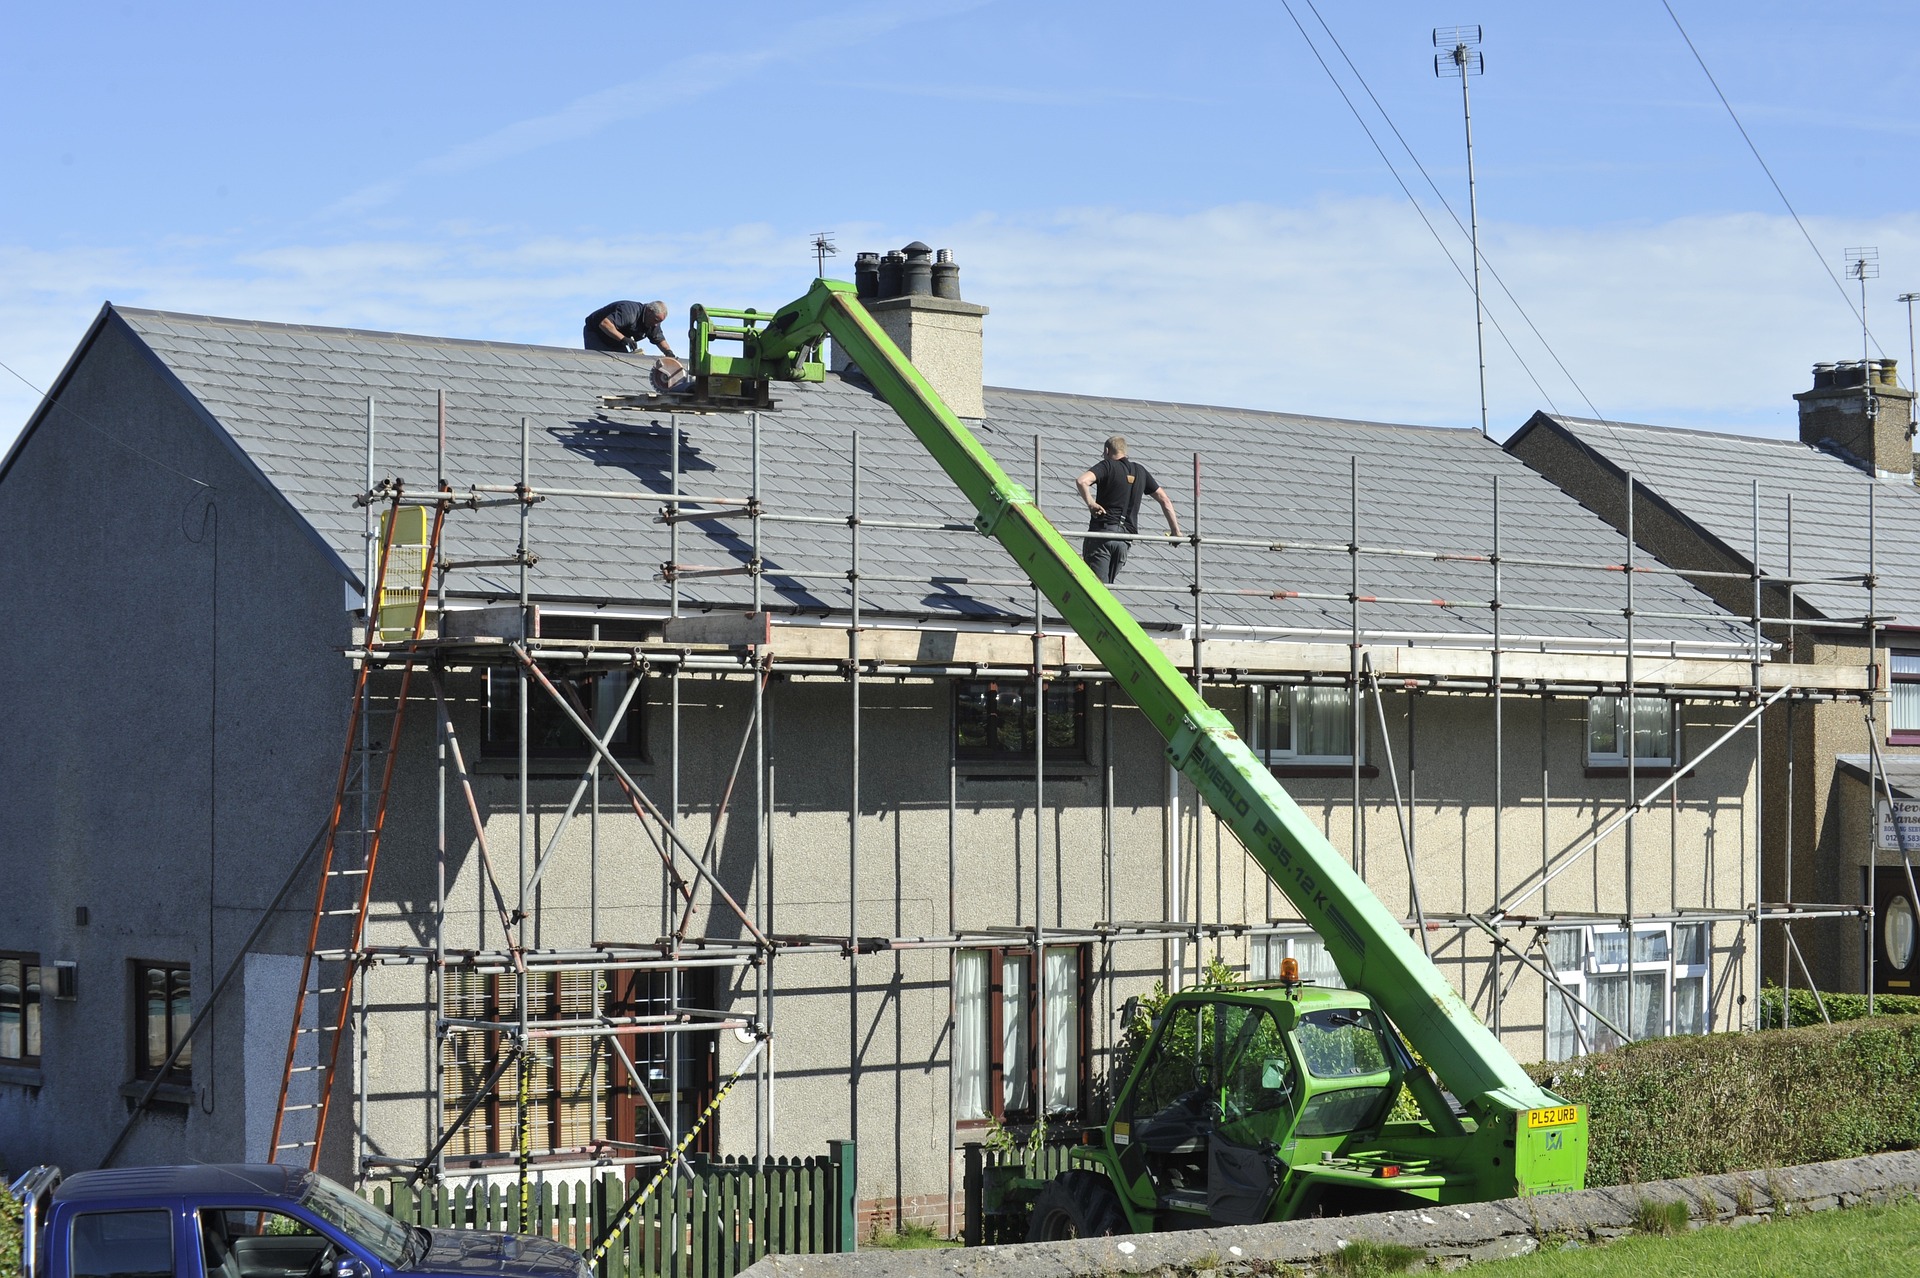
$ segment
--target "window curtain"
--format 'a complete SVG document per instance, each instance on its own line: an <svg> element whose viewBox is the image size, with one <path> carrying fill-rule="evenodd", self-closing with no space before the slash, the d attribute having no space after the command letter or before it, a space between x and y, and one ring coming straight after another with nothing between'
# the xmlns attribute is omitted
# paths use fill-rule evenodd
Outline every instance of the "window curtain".
<svg viewBox="0 0 1920 1278"><path fill-rule="evenodd" d="M1895 652L1890 654L1891 673L1894 677L1891 686L1891 730L1896 731L1920 731L1920 654ZM1910 681L1902 681L1903 675Z"/></svg>
<svg viewBox="0 0 1920 1278"><path fill-rule="evenodd" d="M958 951L955 956L955 1021L952 1064L955 1118L961 1120L986 1118L989 1114L987 1090L989 1075L988 1042L988 980L989 954L978 951Z"/></svg>
<svg viewBox="0 0 1920 1278"><path fill-rule="evenodd" d="M1630 1033L1633 1029L1628 1012L1628 978L1625 974L1590 977L1587 987L1587 1002L1599 1016ZM1598 1051L1620 1045L1622 1040L1596 1018L1591 1034L1593 1045Z"/></svg>
<svg viewBox="0 0 1920 1278"><path fill-rule="evenodd" d="M1352 703L1349 691L1343 688L1304 687L1295 691L1300 722L1296 751L1298 755L1347 757L1352 755Z"/></svg>
<svg viewBox="0 0 1920 1278"><path fill-rule="evenodd" d="M1079 1104L1079 953L1075 948L1062 947L1047 949L1045 960L1046 994L1045 1051L1045 1101L1048 1113L1075 1110Z"/></svg>
<svg viewBox="0 0 1920 1278"><path fill-rule="evenodd" d="M1705 997L1706 978L1702 976L1679 978L1675 984L1675 1034L1705 1034L1708 1030Z"/></svg>
<svg viewBox="0 0 1920 1278"><path fill-rule="evenodd" d="M1026 1111L1032 1106L1029 1000L1029 957L1009 956L1004 959L1002 971L1002 1023L1003 1105L1006 1112Z"/></svg>
<svg viewBox="0 0 1920 1278"><path fill-rule="evenodd" d="M1580 1039L1576 1030L1575 1017L1583 1014L1561 991L1564 987L1549 983L1546 994L1546 1017L1547 1059L1551 1061L1566 1060L1580 1054Z"/></svg>
<svg viewBox="0 0 1920 1278"><path fill-rule="evenodd" d="M1340 973L1328 954L1324 944L1317 936L1297 936L1292 939L1293 954L1299 965L1301 979L1318 985L1338 987L1344 985Z"/></svg>

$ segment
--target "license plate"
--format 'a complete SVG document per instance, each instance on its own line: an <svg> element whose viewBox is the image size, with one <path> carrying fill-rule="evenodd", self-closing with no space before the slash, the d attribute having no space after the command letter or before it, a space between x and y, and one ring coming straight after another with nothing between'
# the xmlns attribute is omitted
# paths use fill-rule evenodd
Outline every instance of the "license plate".
<svg viewBox="0 0 1920 1278"><path fill-rule="evenodd" d="M1529 1110L1527 1114L1527 1124L1530 1129L1563 1125L1578 1122L1579 1112L1577 1106L1562 1106Z"/></svg>

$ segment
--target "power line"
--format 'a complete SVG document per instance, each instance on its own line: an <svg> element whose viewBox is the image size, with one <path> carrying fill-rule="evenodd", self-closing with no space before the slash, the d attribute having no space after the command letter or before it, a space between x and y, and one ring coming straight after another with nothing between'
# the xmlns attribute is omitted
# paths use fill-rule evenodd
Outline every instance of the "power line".
<svg viewBox="0 0 1920 1278"><path fill-rule="evenodd" d="M1468 228L1461 220L1437 183L1426 169L1366 80L1314 4L1312 0L1305 1L1349 69L1403 149L1457 228L1464 236L1469 234ZM1529 330L1585 404L1594 418L1598 420L1606 420L1541 331L1485 254L1481 252L1480 261ZM1553 402L1549 399L1550 408Z"/></svg>
<svg viewBox="0 0 1920 1278"><path fill-rule="evenodd" d="M1847 306L1869 335L1865 317L1834 272L1769 167L1669 2L1661 0L1663 6L1751 152L1819 262ZM1877 338L1872 338L1873 345L1880 346Z"/></svg>
<svg viewBox="0 0 1920 1278"><path fill-rule="evenodd" d="M109 442L151 464L201 487L211 489L215 487L206 481L194 477L143 452L122 440L81 413L64 404L53 404L49 406L68 415L85 427L96 432ZM47 401L48 393L40 388L10 365L0 360L0 367L38 395L43 402Z"/></svg>
<svg viewBox="0 0 1920 1278"><path fill-rule="evenodd" d="M1388 156L1364 118L1330 68L1293 10L1290 0L1280 0L1308 47L1391 174L1464 284L1471 289L1471 281ZM1560 413L1551 396L1544 388L1497 319L1489 314L1489 318L1504 343L1555 415Z"/></svg>

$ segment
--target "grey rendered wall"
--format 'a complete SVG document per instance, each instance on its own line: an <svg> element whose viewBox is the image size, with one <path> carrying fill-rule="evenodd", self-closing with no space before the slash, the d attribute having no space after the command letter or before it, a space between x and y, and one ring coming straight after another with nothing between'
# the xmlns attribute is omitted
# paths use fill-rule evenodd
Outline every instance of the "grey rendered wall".
<svg viewBox="0 0 1920 1278"><path fill-rule="evenodd" d="M1098 684L1089 718L1092 760L1049 777L1037 865L1031 772L963 767L948 824L950 690L945 682L872 683L863 688L860 867L849 890L849 687L832 679L776 682L769 691L775 931L847 934L851 894L861 936L929 935L994 926L1032 926L1038 869L1045 875L1039 915L1049 928L1172 917L1163 746L1130 706L1113 709L1115 854L1110 876L1101 856L1105 742ZM841 956L788 955L775 963L773 1150L816 1153L830 1137L861 1141L862 1199L938 1198L954 1172L948 1071L950 958L943 950L860 957L856 995ZM1752 746L1744 740L1693 766L1663 805L1634 822L1632 898L1627 895L1627 832L1613 834L1550 887L1545 908L1647 914L1684 906L1737 907L1752 888ZM1409 787L1421 902L1429 912L1483 911L1494 905L1492 704L1485 698L1387 693L1384 711L1404 789ZM1576 851L1625 804L1626 780L1586 775L1584 698L1510 698L1505 705L1506 777L1501 885L1510 892L1542 863ZM590 863L586 822L575 821L546 875L536 931L545 946L653 939L663 933L659 862L611 787L603 787L597 936L587 930ZM379 973L370 1081L369 1152L415 1156L427 1145L425 976L416 968ZM431 723L417 715L382 875L381 937L403 944L431 935L422 910L432 897ZM1262 922L1294 913L1211 816L1196 813L1183 786L1181 913L1206 922ZM748 718L746 683L683 680L682 836L701 847ZM1367 757L1383 774L1362 782L1361 871L1392 911L1411 912L1407 864L1371 704ZM1166 946L1136 942L1096 951L1091 1020L1096 1075L1105 1069L1118 1006L1166 971ZM483 901L471 830L455 802L451 818L449 945L497 944L499 929ZM1487 1020L1495 1019L1487 945L1449 928L1431 933L1436 961ZM1287 788L1341 849L1352 846L1351 782L1343 777L1286 778ZM493 773L477 781L489 848L509 885L516 860L515 780ZM1544 988L1529 975L1515 985L1500 1015L1506 1041L1522 1060L1544 1055ZM1747 979L1737 927L1714 927L1715 1028L1739 1026ZM718 849L722 877L743 901L753 901L750 770ZM635 773L663 805L670 762L663 682L651 691L652 762ZM1691 759L1738 715L1727 707L1685 706L1681 712L1682 756ZM533 846L543 846L572 783L548 779L531 784ZM755 1095L743 1086L719 1117L726 1150L751 1151ZM457 677L455 722L470 755L477 737L476 679ZM1248 941L1231 938L1187 950L1188 971L1215 952L1236 967L1248 963ZM738 935L725 909L706 901L697 928ZM1225 687L1213 697L1238 718L1245 692ZM742 977L733 1006L750 1011L750 978ZM722 1071L745 1050L723 1036Z"/></svg>
<svg viewBox="0 0 1920 1278"><path fill-rule="evenodd" d="M78 999L43 1002L44 1046L39 1086L0 1081L0 1164L16 1168L47 1159L73 1170L95 1166L124 1122L133 1051L130 960L189 962L197 1007L325 816L345 706L343 587L337 571L277 498L265 490L118 320L110 317L0 482L0 592L13 610L0 684L9 729L1 738L0 946L79 963ZM262 1158L288 1013L262 969L236 985L196 1047L191 1089L144 1121L121 1163ZM305 937L298 925L272 929L268 948L299 949ZM263 1024L275 1024L269 1067L257 1053Z"/></svg>

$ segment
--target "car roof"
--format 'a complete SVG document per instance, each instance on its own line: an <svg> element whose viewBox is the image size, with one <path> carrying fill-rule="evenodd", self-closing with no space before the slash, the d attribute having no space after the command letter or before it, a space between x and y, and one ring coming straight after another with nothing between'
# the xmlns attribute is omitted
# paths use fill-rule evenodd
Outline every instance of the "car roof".
<svg viewBox="0 0 1920 1278"><path fill-rule="evenodd" d="M123 1197L163 1195L254 1194L286 1197L296 1194L309 1173L305 1169L275 1165L188 1165L107 1169L78 1173L62 1182L54 1196L56 1201L93 1201Z"/></svg>

